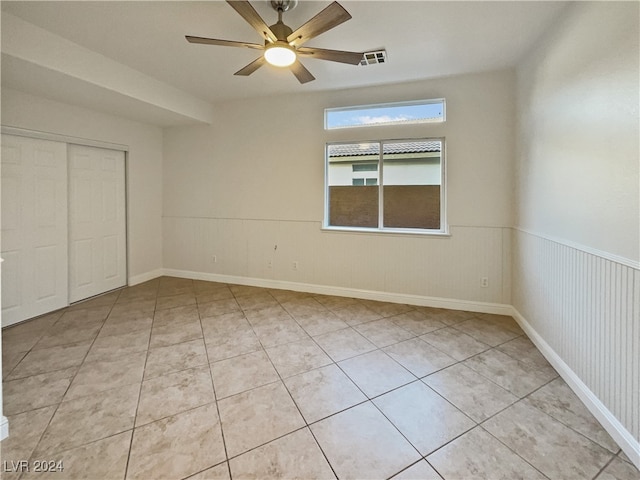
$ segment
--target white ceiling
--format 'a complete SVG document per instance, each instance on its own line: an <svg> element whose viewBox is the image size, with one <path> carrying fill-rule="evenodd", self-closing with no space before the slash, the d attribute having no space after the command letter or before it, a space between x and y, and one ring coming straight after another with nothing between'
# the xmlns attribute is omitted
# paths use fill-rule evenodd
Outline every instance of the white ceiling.
<svg viewBox="0 0 640 480"><path fill-rule="evenodd" d="M541 36L568 2L512 1L491 2L423 1L344 1L340 3L351 13L352 19L312 40L306 46L357 51L387 48L389 63L364 67L310 59L302 60L317 80L301 86L289 71L265 66L249 77L233 76L234 72L256 58L256 50L189 44L184 38L185 34L260 43L260 36L224 1L75 1L3 1L1 10L201 99L213 103L240 98L247 98L285 93L326 90L394 83L504 68L514 66ZM52 80L49 94L46 72L40 72L37 78L20 62L6 62L2 69L2 85L66 101L58 78ZM328 5L329 1L301 0L296 8L284 14L284 22L295 29ZM269 25L278 17L266 0L254 0L252 4Z"/></svg>

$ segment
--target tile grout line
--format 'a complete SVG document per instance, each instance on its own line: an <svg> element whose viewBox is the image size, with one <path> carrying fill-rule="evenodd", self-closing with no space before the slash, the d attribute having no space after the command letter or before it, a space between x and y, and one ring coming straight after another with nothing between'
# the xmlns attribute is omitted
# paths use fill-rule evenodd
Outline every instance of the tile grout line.
<svg viewBox="0 0 640 480"><path fill-rule="evenodd" d="M381 410L376 404L373 400L393 391L407 386L412 384L416 382L420 382L420 379L417 378L409 383L398 386L391 390L384 392L379 395L373 397L369 397L362 389L348 374L337 362L335 364L340 370L358 389L364 396L366 400L355 405L353 405L339 412L336 412L333 414L321 419L313 423L317 423L331 417L339 414L356 407L364 404L369 403L383 415L383 416L395 429L411 446L417 452L420 457L414 464L420 461L425 458L422 454L417 448ZM392 476L396 476L399 472L395 472ZM379 348L373 351L383 351ZM350 358L356 358L355 356ZM366 353L361 354L365 355Z"/></svg>
<svg viewBox="0 0 640 480"><path fill-rule="evenodd" d="M573 426L569 425L562 420L543 410L536 405L531 403L532 406L553 420L561 424L575 433L583 437L587 440L591 442L605 450L613 455L614 457L618 455L618 452L612 452L606 447L602 445L597 441L589 437L585 434L577 430ZM524 400L550 384L560 378L562 378L558 376L555 377L526 395L519 400ZM621 451L619 448L618 446L618 450Z"/></svg>
<svg viewBox="0 0 640 480"><path fill-rule="evenodd" d="M209 371L209 376L211 380L213 395L213 402L215 403L220 429L220 433L222 440L226 465L227 463L227 470L230 480L233 478L231 471L230 462L224 431L223 424L218 401L211 363L209 357L206 339L204 333L204 329L202 325L202 319L199 307L197 307L199 321L204 347L205 353L207 360L207 367ZM206 468L205 470L215 467L217 465L213 465ZM195 285L194 287L194 294L195 292Z"/></svg>
<svg viewBox="0 0 640 480"><path fill-rule="evenodd" d="M271 358L265 350L265 352L274 369L280 378L280 382L281 382L303 421L305 426L301 428L306 428L310 433L314 441L337 480L338 476L326 453L318 441L310 426L310 425L300 409L292 394L282 376L275 366ZM296 323L301 328L308 334L298 323L293 315L290 314ZM313 338L310 335L309 337L314 344ZM330 356L326 355L332 360ZM292 433L291 431L288 435ZM278 302L281 306L280 302Z"/></svg>
<svg viewBox="0 0 640 480"><path fill-rule="evenodd" d="M149 337L145 354L145 359L140 386L138 393L138 398L134 415L134 419L129 447L127 454L127 459L125 465L124 475L123 480L127 478L129 471L129 467L135 432L137 425L137 419L142 393L142 387L144 382L147 363L149 355L151 341L153 329L153 325L155 321L155 316L159 289L161 281L158 281L158 284L156 288L156 292L155 303L150 331L149 332Z"/></svg>
<svg viewBox="0 0 640 480"><path fill-rule="evenodd" d="M326 454L317 440L310 426L292 395L284 380L284 379L276 367L268 353L259 338L258 338L262 346L266 356L279 378L280 383L282 384L290 398L297 411L304 423L304 426L291 432L289 432L279 437L254 448L255 449L284 437L284 436L289 435L295 432L306 428L312 436L316 444L320 450L327 463L331 469L335 477L338 478L333 466L329 460ZM275 299L279 306L284 309L299 327L308 335L308 331L307 333L302 326L301 327L293 315L289 312L282 305L277 299ZM244 452L238 455L239 456L244 454L248 452ZM313 341L312 337L310 335L309 338ZM295 342L291 342L284 345L287 345ZM251 325L251 326L253 330L253 325Z"/></svg>
<svg viewBox="0 0 640 480"><path fill-rule="evenodd" d="M611 465L617 457L617 455L614 455L591 479L596 480L609 465Z"/></svg>
<svg viewBox="0 0 640 480"><path fill-rule="evenodd" d="M462 363L474 356L479 355L488 351L495 349L499 346L502 345L522 336L523 335L518 335L518 336L504 342L493 347L491 346L486 350L470 357L466 358L465 360L459 361L451 365L449 365L422 377L417 378L413 381L406 384L401 385L374 397L370 397L364 393L348 374L347 372L342 369L340 365L336 361L335 363L343 372L362 392L365 396L374 406L393 426L418 453L421 457L419 461L423 459L428 463L427 456L432 454L446 445L452 442L463 435L476 428L481 425L480 423L471 418L465 413L440 394L440 393L430 388L429 385L425 384L422 380L430 375L442 370L450 367L459 363ZM374 401L375 399L394 391L416 382L416 380L420 382L439 396L454 408L459 411L468 418L475 424L471 429L466 430L439 447L426 455L423 456L419 450L413 444L398 428L384 413L378 406ZM383 347L379 347L374 344L378 349L372 351L380 351L384 353L395 362L403 368L407 369L396 360L385 352L384 352L383 348L387 348L388 346L395 345L404 341L410 340L408 339ZM349 358L354 358L365 355L372 352L367 352ZM521 400L520 399L506 407L505 409L511 406ZM415 335L411 338L420 338L421 335ZM499 388L504 389L504 387L496 384ZM548 383L556 379L554 378L546 383ZM496 383L493 380L492 383ZM398 474L398 471L394 476ZM386 318L391 318L390 316ZM359 331L358 333L362 335ZM353 408L353 406L348 408ZM342 411L349 410L346 409ZM410 373L413 375L411 371ZM487 380L491 381L490 379ZM368 323L370 322L365 322ZM445 328L447 327L442 327ZM415 332L410 332L413 333ZM427 332L430 333L432 332ZM427 343L429 342L424 342ZM344 359L347 360L349 359ZM509 390L504 390L507 391Z"/></svg>
<svg viewBox="0 0 640 480"><path fill-rule="evenodd" d="M225 399L251 391L255 390L262 387L280 382L284 387L292 401L304 423L304 426L300 427L268 441L236 455L234 457L228 458L230 478L231 478L230 461L233 458L237 458L249 452L280 439L286 436L306 428L309 430L333 472L333 467L326 456L324 452L313 435L313 433L309 427L309 425L292 396L287 386L268 353L266 348L273 348L271 347L266 347L255 332L253 324L246 318L246 311L257 310L261 309L251 309L243 310L241 306L240 307L244 317L248 322L254 334L258 339L263 349L255 351L262 351L269 361L272 367L278 376L278 379L263 385L256 386L238 393L224 397ZM278 304L288 314L290 318L294 320L298 326L304 330L297 322L293 316L285 309L277 299L270 294L270 295ZM306 339L299 339L282 344L275 345L272 347L278 347L283 345L287 345ZM236 358L243 355L247 355L256 352L249 352L249 353L236 356L230 358ZM224 359L223 361L228 359Z"/></svg>
<svg viewBox="0 0 640 480"><path fill-rule="evenodd" d="M512 453L522 460L524 462L530 466L536 471L538 472L544 477L550 480L548 476L546 475L530 462L524 458L512 448L494 435L482 425L477 426L505 447ZM518 403L523 400L521 399L513 403L510 407Z"/></svg>
<svg viewBox="0 0 640 480"><path fill-rule="evenodd" d="M612 452L607 448L587 436L549 413L541 409L532 403L529 403L532 407L545 416L569 429L578 435L604 450L616 458L617 453ZM538 391L544 388L557 379L559 377L555 377L524 396L520 397L516 401L479 423L482 425L513 406L526 400Z"/></svg>
<svg viewBox="0 0 640 480"><path fill-rule="evenodd" d="M372 398L370 400L380 412L403 436L419 453L421 457L421 459L414 463L418 463L420 460L424 460L435 469L435 467L428 461L427 457L464 435L481 425L476 421L446 398L427 384L423 383L423 377L407 384L399 386L389 391ZM424 455L417 448L399 429L395 424L378 406L373 400L383 396L394 391L417 382L419 382L437 395L443 400L470 420L475 425L470 428L462 432L444 443L437 448ZM399 472L393 475L398 475Z"/></svg>
<svg viewBox="0 0 640 480"><path fill-rule="evenodd" d="M42 432L29 455L29 460L33 459L33 455L34 455L43 439L45 434L49 428L58 411L60 407L64 401L64 398L67 394L85 361L88 354L96 339L105 323L120 295L119 293L102 322L101 326L90 345L82 360L78 366L77 370L71 379L64 393L61 398L61 401L55 405L55 409L48 422L46 426L42 431ZM62 314L49 328L50 329L54 327L56 323L58 323L69 310L65 310ZM72 448L78 448L87 444L83 444ZM24 475L24 471L19 477L20 479ZM34 348L37 343L34 344ZM55 452L60 453L61 451ZM90 309L91 307L87 308Z"/></svg>
<svg viewBox="0 0 640 480"><path fill-rule="evenodd" d="M17 352L24 354L16 364L8 371L6 375L2 375L4 383L4 378L9 377L11 374L17 367L33 349L37 344L46 334L57 322L66 312L68 307L63 307L63 308L31 318L10 326L2 329L2 331L9 331L14 328L18 328L20 326L32 321L36 321L49 315L60 312L60 316L48 327L41 334L36 341L30 348L23 352ZM26 378L25 376L20 378Z"/></svg>
<svg viewBox="0 0 640 480"><path fill-rule="evenodd" d="M557 376L532 391L523 397L519 397L515 402L497 412L478 424L482 429L507 448L513 453L540 473L546 478L550 478L542 472L534 465L523 457L510 446L497 437L484 426L485 423L501 414L515 405L524 401L530 396L548 385L552 382L556 380ZM540 413L561 424L594 443L599 446L597 443L568 426L556 419L548 413L541 410L534 405L533 405ZM612 457L607 464L617 455L612 453ZM601 446L604 450L608 450Z"/></svg>
<svg viewBox="0 0 640 480"><path fill-rule="evenodd" d="M397 472L390 477L386 477L388 478L385 480L391 480L402 473L407 471L421 462L423 461L427 462L425 458L421 456L422 457L413 463L405 467L401 470ZM442 476L438 474L442 479Z"/></svg>

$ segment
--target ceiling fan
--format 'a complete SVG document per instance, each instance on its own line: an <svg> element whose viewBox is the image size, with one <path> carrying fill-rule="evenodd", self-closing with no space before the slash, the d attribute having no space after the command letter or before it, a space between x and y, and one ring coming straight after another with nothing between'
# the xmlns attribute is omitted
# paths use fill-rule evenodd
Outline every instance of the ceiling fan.
<svg viewBox="0 0 640 480"><path fill-rule="evenodd" d="M268 26L248 1L234 1L226 0L228 4L248 22L264 39L264 45L260 44L216 39L192 36L186 35L187 41L191 43L250 48L263 51L262 55L238 71L234 75L248 76L266 63L281 67L288 67L302 85L316 78L303 66L297 57L308 57L355 65L359 65L364 53L314 48L301 46L307 41L353 18L339 3L335 1L300 27L294 31L288 26L282 22L282 14L296 6L298 0L274 0L270 2L273 9L278 12L278 21L274 25Z"/></svg>

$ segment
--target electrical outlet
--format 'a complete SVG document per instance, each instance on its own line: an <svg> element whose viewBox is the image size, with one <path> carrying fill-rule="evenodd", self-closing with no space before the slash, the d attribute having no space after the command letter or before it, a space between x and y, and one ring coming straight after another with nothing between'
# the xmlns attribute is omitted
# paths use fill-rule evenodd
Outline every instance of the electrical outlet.
<svg viewBox="0 0 640 480"><path fill-rule="evenodd" d="M298 261L294 261L292 265L292 269L295 271L297 271L299 266L299 262Z"/></svg>
<svg viewBox="0 0 640 480"><path fill-rule="evenodd" d="M487 277L482 277L480 280L480 287L484 288L488 288L489 286L489 278Z"/></svg>
<svg viewBox="0 0 640 480"><path fill-rule="evenodd" d="M217 263L217 255L213 255L212 258L212 263Z"/></svg>
<svg viewBox="0 0 640 480"><path fill-rule="evenodd" d="M272 260L268 260L267 265L267 266L269 269L273 268L273 262Z"/></svg>

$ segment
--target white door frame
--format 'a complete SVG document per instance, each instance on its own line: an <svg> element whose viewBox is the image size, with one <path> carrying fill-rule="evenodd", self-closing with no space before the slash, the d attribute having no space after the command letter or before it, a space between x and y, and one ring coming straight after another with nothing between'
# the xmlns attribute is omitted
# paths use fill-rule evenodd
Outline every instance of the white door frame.
<svg viewBox="0 0 640 480"><path fill-rule="evenodd" d="M39 131L3 125L0 128L0 133L5 134L47 140L55 141L63 143L71 144L115 150L127 152L129 151L129 147L125 145L72 136Z"/></svg>

